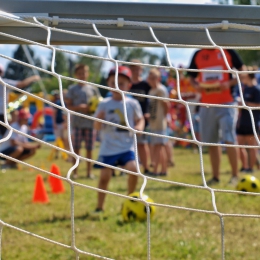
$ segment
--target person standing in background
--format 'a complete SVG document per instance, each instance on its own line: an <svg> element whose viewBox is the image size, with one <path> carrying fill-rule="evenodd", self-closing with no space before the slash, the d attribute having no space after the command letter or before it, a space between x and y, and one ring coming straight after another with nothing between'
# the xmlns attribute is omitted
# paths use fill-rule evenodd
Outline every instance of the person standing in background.
<svg viewBox="0 0 260 260"><path fill-rule="evenodd" d="M93 115L89 108L89 101L94 97L100 98L100 94L98 89L88 84L82 82L74 85L70 85L66 96L66 104L67 108L76 112L81 113L87 115ZM81 143L84 141L85 142L86 156L88 159L92 159L92 152L94 148L95 138L96 131L93 128L93 120L88 119L74 115L72 117L72 126L73 132L72 136L73 142L73 147L76 154L80 154ZM77 64L75 68L74 73L76 78L82 81L87 81L89 74L89 67L83 64ZM87 161L86 177L91 179L94 177L91 173L91 163ZM78 178L77 169L74 170L73 178ZM72 163L75 164L75 157Z"/></svg>
<svg viewBox="0 0 260 260"><path fill-rule="evenodd" d="M188 72L192 86L199 92L201 93L201 103L217 104L226 105L235 105L232 93L234 87L237 83L237 79L233 77L231 73L222 72L229 69L228 68L222 53L219 49L203 49L196 52L193 56L190 64L189 69L212 70L212 72L207 72L203 71L197 72ZM211 143L219 143L219 132L221 129L222 139L225 144L236 144L236 135L235 130L237 119L237 109L232 107L210 107L200 106L200 137L202 142ZM208 185L218 184L220 179L220 170L221 150L221 146L209 146L209 152L213 177L207 181ZM227 147L227 152L232 171L232 176L229 183L235 186L238 181L238 149L235 147ZM239 70L243 70L243 62L235 51L231 50L223 50L226 58L230 67Z"/></svg>
<svg viewBox="0 0 260 260"><path fill-rule="evenodd" d="M132 73L132 86L130 90L130 92L140 94L148 95L149 92L151 88L149 84L146 81L142 80L142 76L143 70L141 66L139 65L130 65L129 67ZM148 145L148 136L145 134L138 134L137 137L138 154L142 165L143 166L144 174L148 174L149 173L149 169L150 153ZM148 99L144 97L137 96L133 96L134 98L138 100L142 110L145 120L145 128L147 127L148 123ZM137 59L134 59L130 61L136 63L141 63L141 61Z"/></svg>

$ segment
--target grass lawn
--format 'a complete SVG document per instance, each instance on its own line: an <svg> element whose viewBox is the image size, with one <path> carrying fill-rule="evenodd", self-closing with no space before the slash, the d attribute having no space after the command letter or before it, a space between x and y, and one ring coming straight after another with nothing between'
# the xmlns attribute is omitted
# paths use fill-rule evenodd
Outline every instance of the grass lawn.
<svg viewBox="0 0 260 260"><path fill-rule="evenodd" d="M0 173L0 220L18 228L66 245L71 246L71 223L70 200L71 192L69 183L64 182L66 193L58 194L51 194L47 174L42 173L50 202L46 204L33 204L32 199L36 175L40 173L20 164L19 170L10 170ZM123 199L116 196L108 195L106 199L106 213L109 219L101 221L93 221L88 218L88 213L95 208L96 200L96 191L75 185L75 234L76 246L80 250L110 258L122 260L139 259L147 259L147 224L138 222L122 224L121 220L120 211ZM165 207L157 207L155 216L151 223L151 259L199 259L221 259L221 233L220 218L215 214L209 214ZM13 260L44 259L42 260L76 259L75 253L72 249L63 247L26 234L4 225L2 232L1 253L2 260ZM245 218L225 217L225 259L244 260L259 259L260 237L260 220L253 218ZM156 203L213 211L211 192L207 190L184 187L172 184L148 180L145 191ZM169 170L169 175L163 179L197 185L202 183L199 156L186 149L175 149L174 153L176 166ZM260 214L260 197L215 192L216 202L218 211L222 213L233 213ZM65 176L71 165L61 159L53 161L48 161L49 148L43 147L34 158L29 159L29 163L41 168L49 170L53 162L60 167L62 175ZM221 183L215 188L228 189L235 189L227 185L230 175L226 156L223 156L221 171ZM127 176L114 177L110 184L110 190L121 194L125 194ZM76 181L96 188L98 179L92 180L85 179L85 163L81 162L79 170L80 178ZM206 178L210 178L210 168L207 154L203 154L204 166ZM97 258L80 253L80 259L95 259ZM98 176L99 170L93 170L94 175ZM143 184L140 178L138 188ZM260 177L258 171L255 176Z"/></svg>

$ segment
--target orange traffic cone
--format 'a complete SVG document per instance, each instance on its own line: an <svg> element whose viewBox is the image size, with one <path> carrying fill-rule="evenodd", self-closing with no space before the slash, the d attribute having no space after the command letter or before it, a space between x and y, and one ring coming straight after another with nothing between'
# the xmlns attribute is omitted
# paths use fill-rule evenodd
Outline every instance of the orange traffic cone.
<svg viewBox="0 0 260 260"><path fill-rule="evenodd" d="M45 189L43 179L41 175L37 175L36 177L36 181L35 186L33 200L34 203L48 203L49 201L47 193Z"/></svg>
<svg viewBox="0 0 260 260"><path fill-rule="evenodd" d="M51 176L49 176L49 182L53 193L61 193L65 191L62 181L58 178ZM58 165L52 164L50 172L59 176L61 176L59 167L57 166Z"/></svg>

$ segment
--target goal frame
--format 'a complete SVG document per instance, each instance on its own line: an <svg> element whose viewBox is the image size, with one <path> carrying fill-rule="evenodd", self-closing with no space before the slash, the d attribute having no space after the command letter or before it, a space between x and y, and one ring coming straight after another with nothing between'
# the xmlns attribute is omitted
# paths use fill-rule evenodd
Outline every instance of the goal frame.
<svg viewBox="0 0 260 260"><path fill-rule="evenodd" d="M64 29L89 34L94 34L91 24L86 24L76 23L72 24L59 22L59 18L72 19L70 18L94 20L118 20L118 24L110 25L98 25L99 31L109 38L116 38L149 42L153 40L147 26L136 26L124 25L124 21L139 21L152 23L199 24L223 23L222 28L211 29L211 34L217 45L222 46L240 46L260 45L259 31L246 31L242 29L236 29L228 27L230 23L235 23L251 25L260 25L260 6L246 6L212 5L178 4L154 3L140 3L79 1L35 0L2 0L0 9L5 12L20 16L44 16L52 19L49 25L60 29ZM199 45L210 45L204 29L195 27L193 28L155 28L156 35L160 41L169 44L185 44L189 45L195 42ZM46 31L40 28L23 25L0 18L1 33L10 34L26 38L39 43L46 43ZM56 33L52 35L51 44L56 45L76 45L99 46L105 45L106 43L95 38L81 37L74 35L67 35L60 33ZM22 42L0 35L0 42L3 44L17 44ZM111 40L111 45L124 45ZM226 30L224 34L222 30Z"/></svg>

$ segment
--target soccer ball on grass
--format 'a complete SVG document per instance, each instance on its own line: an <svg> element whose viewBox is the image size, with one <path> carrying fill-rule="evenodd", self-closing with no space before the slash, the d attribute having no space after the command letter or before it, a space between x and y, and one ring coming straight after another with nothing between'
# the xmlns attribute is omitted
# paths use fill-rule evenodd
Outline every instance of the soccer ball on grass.
<svg viewBox="0 0 260 260"><path fill-rule="evenodd" d="M126 199L123 204L122 207L122 214L123 220L127 222L130 221L145 221L147 218L147 210L146 206L143 202L129 199ZM149 205L150 212L150 216L151 218L154 216L155 212L155 206L151 205ZM140 194L137 192L133 193L132 193L128 196L135 198L140 198ZM143 199L147 202L152 202L154 201L147 196L148 195L143 194Z"/></svg>
<svg viewBox="0 0 260 260"><path fill-rule="evenodd" d="M260 182L255 176L249 175L245 175L239 182L237 185L236 189L239 191L250 192L260 192Z"/></svg>

